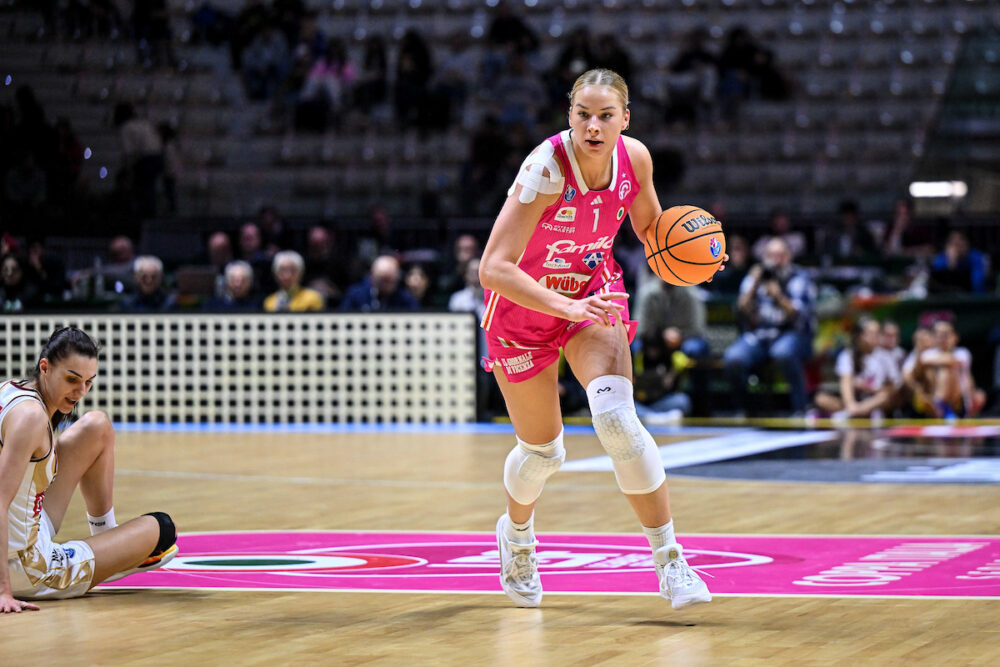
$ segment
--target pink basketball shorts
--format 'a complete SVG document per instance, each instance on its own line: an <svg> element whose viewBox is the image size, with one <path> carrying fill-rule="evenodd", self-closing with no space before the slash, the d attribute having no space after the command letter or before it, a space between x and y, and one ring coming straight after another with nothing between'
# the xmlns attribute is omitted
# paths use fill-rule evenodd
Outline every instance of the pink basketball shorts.
<svg viewBox="0 0 1000 667"><path fill-rule="evenodd" d="M489 331L485 332L488 356L483 358L485 371L491 372L498 364L509 382L518 383L530 379L559 359L559 352L571 338L586 327L597 324L589 320L578 322L563 320L564 326L556 330L550 340L540 341L523 338L519 340L500 337ZM634 340L638 323L630 319L627 300L619 300L615 302L625 307L620 313L621 321L627 326L629 344ZM623 283L620 279L609 286L611 291L626 291ZM526 315L534 312L524 308Z"/></svg>

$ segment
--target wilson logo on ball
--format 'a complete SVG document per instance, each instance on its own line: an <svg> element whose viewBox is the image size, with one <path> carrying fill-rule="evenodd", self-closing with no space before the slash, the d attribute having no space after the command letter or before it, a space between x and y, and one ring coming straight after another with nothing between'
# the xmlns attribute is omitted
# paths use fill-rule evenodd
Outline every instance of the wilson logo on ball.
<svg viewBox="0 0 1000 667"><path fill-rule="evenodd" d="M689 232L693 232L705 227L712 225L716 225L720 224L718 220L701 214L700 216L687 220L682 223L682 227Z"/></svg>

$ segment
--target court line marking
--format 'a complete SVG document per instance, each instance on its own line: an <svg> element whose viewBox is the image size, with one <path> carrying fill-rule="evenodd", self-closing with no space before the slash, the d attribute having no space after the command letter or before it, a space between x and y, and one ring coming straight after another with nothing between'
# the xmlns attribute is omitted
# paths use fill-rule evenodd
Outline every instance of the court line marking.
<svg viewBox="0 0 1000 667"><path fill-rule="evenodd" d="M316 433L320 434L343 433L347 434L370 433L400 433L423 434L458 433L469 434L514 434L513 426L508 423L448 423L426 424L388 423L381 424L359 423L301 423L279 424L199 423L138 423L116 422L112 425L117 430L125 432L214 433ZM648 430L655 435L708 435L736 431L751 430L745 426L721 425L717 426L689 425L671 425L667 426L648 426ZM595 435L594 430L587 419L587 423L564 423L565 433L571 435Z"/></svg>
<svg viewBox="0 0 1000 667"><path fill-rule="evenodd" d="M660 459L665 469L690 466L737 458L785 448L830 441L837 436L837 431L802 431L790 433L784 433L755 430L749 430L675 444L659 446ZM562 465L561 470L574 471L614 471L611 458L605 455L569 461Z"/></svg>
<svg viewBox="0 0 1000 667"><path fill-rule="evenodd" d="M499 489L503 486L502 481L490 482L479 482L369 479L349 478L284 477L280 476L219 473L121 469L116 469L115 475L156 477L178 479L284 483L327 486L361 486L415 488L478 489ZM607 484L564 484L554 485L551 487L576 490L600 490L619 489L615 483Z"/></svg>
<svg viewBox="0 0 1000 667"><path fill-rule="evenodd" d="M235 587L217 588L213 587L163 586L138 587L107 585L102 585L88 591L88 595L105 591L135 590L147 593L153 591L193 591L218 593L239 592L280 593L389 593L394 594L447 596L452 595L482 595L493 596L506 595L502 590L492 591L431 590L361 589L340 588L336 589L318 588L265 588ZM713 592L712 597L751 598L823 598L861 600L872 599L923 600L975 600L995 603L998 598L992 597L953 595L892 595L870 594L861 595L821 594L717 593ZM545 591L545 596L617 596L660 597L658 592L581 592Z"/></svg>
<svg viewBox="0 0 1000 667"><path fill-rule="evenodd" d="M996 534L904 534L804 533L708 533L704 532L692 533L684 532L683 537L763 537L786 538L839 538L843 539L866 538L899 539L996 539ZM263 534L281 533L320 534L328 533L365 535L394 534L416 534L425 535L452 534L476 536L480 535L494 539L496 533L479 530L424 530L402 529L363 530L339 529L318 529L264 529L185 531L179 534L183 536L256 533ZM544 531L541 535L584 536L639 536L642 532L638 530L633 532Z"/></svg>

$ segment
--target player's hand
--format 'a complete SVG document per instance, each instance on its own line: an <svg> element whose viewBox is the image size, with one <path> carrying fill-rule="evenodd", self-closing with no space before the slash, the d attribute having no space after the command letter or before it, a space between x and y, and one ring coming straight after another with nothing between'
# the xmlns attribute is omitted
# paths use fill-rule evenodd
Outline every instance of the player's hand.
<svg viewBox="0 0 1000 667"><path fill-rule="evenodd" d="M0 594L0 613L19 613L24 610L38 611L40 609L37 605L17 600L12 595L6 594Z"/></svg>
<svg viewBox="0 0 1000 667"><path fill-rule="evenodd" d="M613 293L591 295L585 299L575 300L567 310L566 319L576 322L583 321L591 321L604 326L614 326L615 322L620 319L619 314L625 309L624 305L615 303L616 300L623 300L629 298L627 293Z"/></svg>
<svg viewBox="0 0 1000 667"><path fill-rule="evenodd" d="M723 271L725 268L725 264L729 259L729 255L726 253L723 254L723 260L718 269L716 273ZM755 280L759 277L760 269L755 265L754 269L757 269L757 276L755 276ZM711 282L714 278L714 274L712 278L711 276L706 282ZM751 273L754 271L751 269Z"/></svg>

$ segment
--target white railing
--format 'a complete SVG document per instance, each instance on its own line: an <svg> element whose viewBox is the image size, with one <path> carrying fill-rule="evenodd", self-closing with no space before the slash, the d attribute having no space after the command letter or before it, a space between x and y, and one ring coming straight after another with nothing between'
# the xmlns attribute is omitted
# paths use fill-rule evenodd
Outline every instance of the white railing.
<svg viewBox="0 0 1000 667"><path fill-rule="evenodd" d="M0 317L0 367L2 379L22 377L36 362L43 344L54 329L74 323L103 345L95 388L80 409L104 409L114 421L134 423L303 423L361 422L433 423L475 421L477 325L473 316L465 314L412 314L222 315L29 315Z"/></svg>

